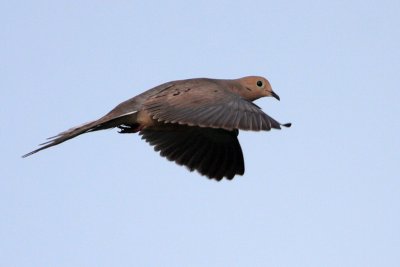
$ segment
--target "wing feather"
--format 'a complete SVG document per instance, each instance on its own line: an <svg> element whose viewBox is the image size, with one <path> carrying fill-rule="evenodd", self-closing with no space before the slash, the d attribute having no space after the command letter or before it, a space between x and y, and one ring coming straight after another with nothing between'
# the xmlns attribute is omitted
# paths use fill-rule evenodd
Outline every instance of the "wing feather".
<svg viewBox="0 0 400 267"><path fill-rule="evenodd" d="M243 154L237 137L238 131L230 131L221 129L207 128L174 124L167 124L154 128L147 128L140 131L143 140L144 138L155 150L160 152L160 155L171 161L175 161L177 164L186 166L191 171L196 170L200 173L212 179L220 180L224 177L231 179L236 175L242 175L244 172L244 165Z"/></svg>
<svg viewBox="0 0 400 267"><path fill-rule="evenodd" d="M256 131L265 130L270 130L272 128L280 129L280 124L266 114L256 105L225 88L222 88L220 85L210 81L206 82L193 84L188 83L173 85L163 90L162 93L149 96L143 103L143 107L153 118L166 123L174 123L186 125L214 128L221 128L227 130L231 130L235 129Z"/></svg>

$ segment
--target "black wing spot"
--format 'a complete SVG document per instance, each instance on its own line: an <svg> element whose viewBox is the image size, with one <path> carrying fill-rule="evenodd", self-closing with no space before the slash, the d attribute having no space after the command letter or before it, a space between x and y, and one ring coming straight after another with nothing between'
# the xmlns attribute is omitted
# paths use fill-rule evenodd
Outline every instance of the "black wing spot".
<svg viewBox="0 0 400 267"><path fill-rule="evenodd" d="M159 95L155 95L154 98L157 98L164 97L167 95L163 94L157 94Z"/></svg>

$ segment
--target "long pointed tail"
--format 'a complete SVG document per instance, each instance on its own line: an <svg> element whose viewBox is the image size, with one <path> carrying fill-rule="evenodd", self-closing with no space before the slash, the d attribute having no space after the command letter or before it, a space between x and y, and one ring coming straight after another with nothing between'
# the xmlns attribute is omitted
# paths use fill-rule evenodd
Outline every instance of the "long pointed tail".
<svg viewBox="0 0 400 267"><path fill-rule="evenodd" d="M130 112L116 117L106 115L98 120L92 121L76 127L74 127L66 131L62 132L55 136L48 138L47 142L40 144L41 147L26 154L21 157L25 158L40 151L59 144L64 142L77 136L82 134L95 131L112 128L116 127L128 121L129 123L130 118L127 118L135 115L134 112Z"/></svg>
<svg viewBox="0 0 400 267"><path fill-rule="evenodd" d="M79 135L87 132L94 131L97 125L98 125L97 121L93 121L84 124L80 126L74 127L66 131L62 132L55 136L47 138L49 140L48 141L41 144L39 148L28 153L22 156L24 158L36 153L47 148L54 146L66 141Z"/></svg>

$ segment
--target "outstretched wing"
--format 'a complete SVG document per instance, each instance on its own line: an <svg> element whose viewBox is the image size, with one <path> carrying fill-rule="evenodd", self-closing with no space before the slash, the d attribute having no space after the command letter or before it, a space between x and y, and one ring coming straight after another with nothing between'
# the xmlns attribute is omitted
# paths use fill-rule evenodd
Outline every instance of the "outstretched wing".
<svg viewBox="0 0 400 267"><path fill-rule="evenodd" d="M238 131L227 131L227 130L172 124L166 124L163 126L155 128L147 128L141 131L142 138L152 145L156 151L160 151L160 155L171 161L175 161L177 164L186 166L191 171L196 170L203 175L213 179L220 180L224 177L231 179L236 175L243 175L244 171L244 162L241 147L237 138Z"/></svg>
<svg viewBox="0 0 400 267"><path fill-rule="evenodd" d="M166 123L175 123L201 127L220 128L228 130L236 129L257 131L264 130L269 130L272 128L280 129L281 124L266 114L256 105L249 101L244 99L216 83L204 78L201 83L198 81L187 81L173 85L148 97L143 103L143 107L153 118Z"/></svg>

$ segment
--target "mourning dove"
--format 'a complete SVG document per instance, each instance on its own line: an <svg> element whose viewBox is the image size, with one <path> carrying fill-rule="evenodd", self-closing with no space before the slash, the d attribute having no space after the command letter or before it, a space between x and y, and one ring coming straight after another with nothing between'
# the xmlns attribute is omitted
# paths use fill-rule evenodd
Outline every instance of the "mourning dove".
<svg viewBox="0 0 400 267"><path fill-rule="evenodd" d="M201 174L213 179L220 180L224 177L231 179L236 175L244 175L244 161L241 147L237 138L239 130L259 131L263 130L268 131L272 128L279 129L283 126L290 127L291 123L281 124L266 114L256 105L252 101L265 96L271 96L279 100L279 96L273 91L268 80L262 77L253 76L230 80L201 78L173 81L157 86L121 103L104 116L97 120L70 129L50 138L37 149L22 156L27 157L42 150L59 144L84 133L117 127L120 129L119 133L138 133L164 157L186 167L191 171L196 170Z"/></svg>

